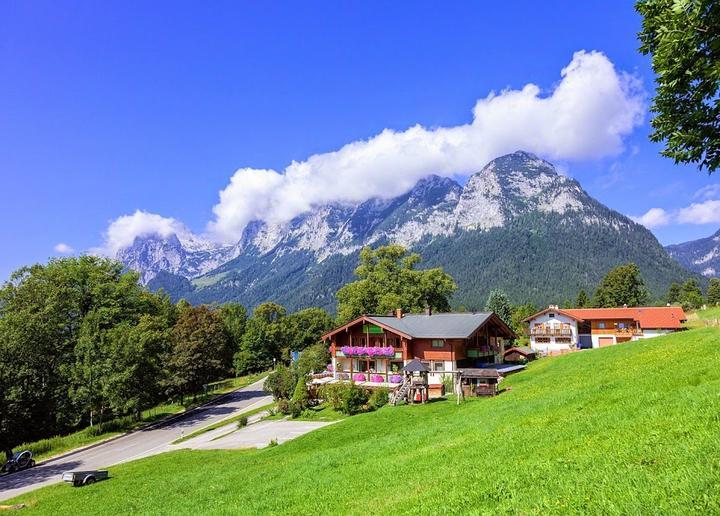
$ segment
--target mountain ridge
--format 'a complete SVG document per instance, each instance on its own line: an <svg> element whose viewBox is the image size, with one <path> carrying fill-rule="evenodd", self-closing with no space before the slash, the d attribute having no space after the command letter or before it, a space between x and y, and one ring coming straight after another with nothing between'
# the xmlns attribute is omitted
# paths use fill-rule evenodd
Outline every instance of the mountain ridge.
<svg viewBox="0 0 720 516"><path fill-rule="evenodd" d="M366 245L401 244L423 255L425 266L444 266L455 278L460 287L453 301L455 307L480 308L491 287L503 287L515 302L529 301L540 304L574 298L579 288L592 289L612 266L629 261L639 262L653 295L659 298L671 281L679 281L692 274L671 259L649 230L592 198L575 179L559 174L552 164L526 152L520 151L493 159L462 186L452 179L433 175L420 180L408 193L389 199L374 198L358 203L328 203L282 223L250 222L236 245L192 251L183 262L181 251L168 244L140 242L154 251L151 272L143 276L151 289L164 288L176 299L182 296L192 302L223 302L235 299L251 306L266 300L278 300L292 309L313 305L334 308L334 291L351 278L360 248ZM134 266L142 269L143 246L131 246ZM172 252L163 261L163 244Z"/></svg>
<svg viewBox="0 0 720 516"><path fill-rule="evenodd" d="M711 236L678 244L670 245L665 247L668 254L684 266L708 278L720 276L720 230L719 230Z"/></svg>

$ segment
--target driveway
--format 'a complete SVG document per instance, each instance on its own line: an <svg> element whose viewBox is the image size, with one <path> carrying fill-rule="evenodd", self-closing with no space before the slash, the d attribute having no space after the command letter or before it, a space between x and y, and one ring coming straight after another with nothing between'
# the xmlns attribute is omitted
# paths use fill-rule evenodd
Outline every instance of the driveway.
<svg viewBox="0 0 720 516"><path fill-rule="evenodd" d="M187 435L199 429L222 420L236 413L272 402L272 397L262 390L263 379L251 385L226 395L210 404L169 419L142 430L136 431L109 442L51 460L32 469L0 477L0 500L5 500L46 485L59 482L64 471L98 469L175 449L170 443L183 435Z"/></svg>
<svg viewBox="0 0 720 516"><path fill-rule="evenodd" d="M279 444L319 428L332 424L332 422L275 420L257 422L241 429L233 431L234 425L229 425L181 443L178 447L190 448L199 450L216 449L228 449L261 448L269 445L271 440L276 440Z"/></svg>

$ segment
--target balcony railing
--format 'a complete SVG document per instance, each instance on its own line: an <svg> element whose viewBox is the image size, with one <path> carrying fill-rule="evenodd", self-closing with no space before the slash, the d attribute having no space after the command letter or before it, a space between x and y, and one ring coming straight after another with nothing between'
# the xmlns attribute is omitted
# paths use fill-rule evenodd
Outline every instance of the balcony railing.
<svg viewBox="0 0 720 516"><path fill-rule="evenodd" d="M531 328L530 335L533 336L561 336L572 337L572 329L554 328Z"/></svg>

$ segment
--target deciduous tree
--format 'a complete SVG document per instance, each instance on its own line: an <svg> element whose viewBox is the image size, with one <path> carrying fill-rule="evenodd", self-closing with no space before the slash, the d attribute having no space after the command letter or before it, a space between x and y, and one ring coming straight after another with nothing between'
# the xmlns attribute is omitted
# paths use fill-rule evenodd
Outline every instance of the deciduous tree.
<svg viewBox="0 0 720 516"><path fill-rule="evenodd" d="M641 306L647 302L648 294L642 277L639 269L635 263L629 263L629 264L618 266L609 271L598 287L595 294L594 305L598 307L619 307L626 305L630 307Z"/></svg>
<svg viewBox="0 0 720 516"><path fill-rule="evenodd" d="M720 165L720 98L718 94L720 86L720 3L716 0L639 0L635 6L643 18L642 30L639 34L642 53L651 55L657 84L651 108L655 115L651 122L654 130L650 137L653 141L666 143L662 154L682 163L695 163L713 173Z"/></svg>

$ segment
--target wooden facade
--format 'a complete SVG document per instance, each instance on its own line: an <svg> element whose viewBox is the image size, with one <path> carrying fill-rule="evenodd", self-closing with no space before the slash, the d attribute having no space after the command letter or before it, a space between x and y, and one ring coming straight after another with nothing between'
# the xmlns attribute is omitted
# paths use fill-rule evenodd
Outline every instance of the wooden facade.
<svg viewBox="0 0 720 516"><path fill-rule="evenodd" d="M462 367L475 367L484 363L501 363L506 344L516 336L508 326L494 314L487 314L480 324L478 314L465 314L409 315L399 314L395 317L364 315L324 335L323 340L328 343L333 362L334 374L337 379L358 380L364 375L366 380L371 382L380 381L394 384L393 377L398 376L403 365L414 359L420 360L428 366L432 383L441 383L443 375ZM406 328L413 328L412 322L419 322L415 318L426 318L421 321L423 330L432 335L421 335ZM448 327L448 322L460 321L464 323L461 330ZM437 319L439 328L434 330L433 323ZM457 335L458 331L467 331L467 335ZM476 319L479 324L475 327L471 326ZM383 351L382 356L372 351Z"/></svg>

